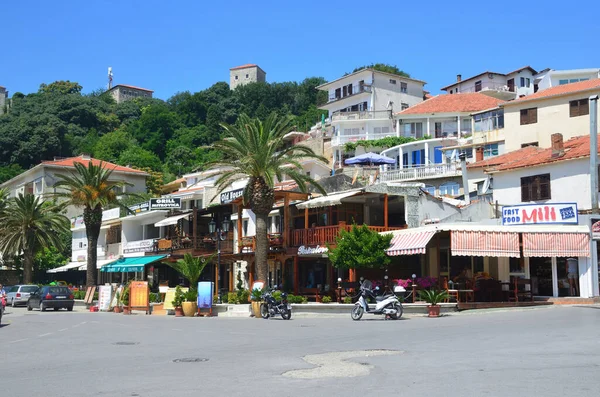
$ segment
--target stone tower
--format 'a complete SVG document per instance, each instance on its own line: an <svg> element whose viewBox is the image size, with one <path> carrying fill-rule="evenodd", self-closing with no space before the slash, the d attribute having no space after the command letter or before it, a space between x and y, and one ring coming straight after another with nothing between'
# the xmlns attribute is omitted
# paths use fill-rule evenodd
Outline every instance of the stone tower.
<svg viewBox="0 0 600 397"><path fill-rule="evenodd" d="M230 69L230 89L234 90L237 86L246 84L252 82L266 82L266 72L261 69L258 65L254 64L245 64L247 65L238 66Z"/></svg>

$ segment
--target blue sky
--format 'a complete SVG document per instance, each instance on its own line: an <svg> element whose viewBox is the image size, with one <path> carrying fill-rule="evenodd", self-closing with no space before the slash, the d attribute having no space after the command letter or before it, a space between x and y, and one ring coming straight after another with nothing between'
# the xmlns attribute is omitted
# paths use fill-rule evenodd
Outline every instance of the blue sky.
<svg viewBox="0 0 600 397"><path fill-rule="evenodd" d="M43 1L21 0L1 3L2 37L0 64L0 84L11 92L35 92L40 83L64 79L79 82L86 92L105 86L108 65L113 67L115 83L135 85L155 90L155 96L164 99L179 91L196 91L204 89L219 81L228 81L229 67L256 62L266 71L268 81L298 81L310 76L321 76L331 81L359 65L375 62L395 64L415 78L427 81L426 89L438 94L441 87L454 81L459 72L465 78L486 70L507 72L528 64L539 70L548 67L560 69L600 67L598 19L600 4L598 0L530 2L516 1L493 2L471 1L342 1L332 0L310 1L215 1L119 0L93 1L73 0Z"/></svg>

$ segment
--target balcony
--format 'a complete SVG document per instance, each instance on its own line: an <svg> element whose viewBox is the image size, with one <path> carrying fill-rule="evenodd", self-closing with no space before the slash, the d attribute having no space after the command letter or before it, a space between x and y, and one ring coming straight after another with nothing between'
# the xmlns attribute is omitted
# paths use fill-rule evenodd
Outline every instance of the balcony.
<svg viewBox="0 0 600 397"><path fill-rule="evenodd" d="M337 111L339 112L334 112L331 118L331 122L340 121L364 120L385 119L391 119L392 115L390 111L359 111L343 112Z"/></svg>
<svg viewBox="0 0 600 397"><path fill-rule="evenodd" d="M351 90L347 90L350 92L346 92L345 95L341 89L337 93L335 92L329 96L328 100L328 104L347 98L364 93L371 93L372 89L370 85L353 85Z"/></svg>
<svg viewBox="0 0 600 397"><path fill-rule="evenodd" d="M349 142L354 142L364 140L375 140L385 138L385 137L396 136L396 133L393 131L385 133L370 133L355 135L346 135L336 136L332 137L332 141L331 143L333 147L341 146Z"/></svg>
<svg viewBox="0 0 600 397"><path fill-rule="evenodd" d="M460 176L462 175L461 171L460 164L456 163L452 163L448 164L437 164L411 168L405 168L385 171L380 174L380 182L391 182L410 181L435 178Z"/></svg>
<svg viewBox="0 0 600 397"><path fill-rule="evenodd" d="M511 100L516 98L517 92L516 94L517 87L513 86L509 86L505 84L501 83L494 83L488 82L481 85L475 85L468 87L461 88L460 93L467 93L478 92L503 100Z"/></svg>
<svg viewBox="0 0 600 397"><path fill-rule="evenodd" d="M256 236L246 236L241 239L239 243L239 248L238 252L243 253L250 253L255 252L256 246ZM272 234L268 234L269 250L271 252L277 252L283 250L283 236L279 233Z"/></svg>
<svg viewBox="0 0 600 397"><path fill-rule="evenodd" d="M203 236L197 237L195 242L192 236L187 236L183 237L176 237L161 239L157 240L154 246L154 253L162 253L167 252L175 254L193 253L195 255L209 255L217 252L217 242L208 236ZM233 239L230 232L226 239L220 242L220 246L221 254L233 254Z"/></svg>
<svg viewBox="0 0 600 397"><path fill-rule="evenodd" d="M290 246L297 247L304 245L312 246L316 245L333 244L336 242L336 238L341 230L351 231L352 225L342 224L340 225L318 227L307 229L296 229L291 232L291 241ZM381 232L405 229L403 227L394 227L374 226L368 226L370 230Z"/></svg>

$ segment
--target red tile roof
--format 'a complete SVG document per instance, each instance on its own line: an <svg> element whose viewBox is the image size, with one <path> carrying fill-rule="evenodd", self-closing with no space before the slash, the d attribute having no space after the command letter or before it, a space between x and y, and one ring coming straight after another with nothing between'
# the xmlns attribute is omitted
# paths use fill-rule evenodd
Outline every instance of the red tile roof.
<svg viewBox="0 0 600 397"><path fill-rule="evenodd" d="M254 64L245 64L243 65L231 68L230 70L232 70L243 69L253 67L258 67L258 65Z"/></svg>
<svg viewBox="0 0 600 397"><path fill-rule="evenodd" d="M530 95L525 96L509 102L504 103L503 106L509 106L539 99L546 99L559 96L571 94L584 91L595 90L595 89L600 90L600 79L590 79L592 80L583 81L561 85L549 88Z"/></svg>
<svg viewBox="0 0 600 397"><path fill-rule="evenodd" d="M62 167L74 167L74 163L81 163L86 165L91 162L94 166L98 166L102 163L103 167L113 171L120 172L134 173L143 175L147 175L147 173L143 171L131 168L118 165L108 162L97 159L80 156L76 157L67 158L53 161L44 161L41 163L49 166Z"/></svg>
<svg viewBox="0 0 600 397"><path fill-rule="evenodd" d="M123 87L131 89L139 90L149 92L153 92L155 91L143 88L130 85L120 84L116 85L110 90L117 88L118 87Z"/></svg>
<svg viewBox="0 0 600 397"><path fill-rule="evenodd" d="M552 148L527 147L511 152L482 161L470 164L467 168L485 168L487 172L505 171L519 168L523 168L582 158L589 157L590 153L589 144L590 146L590 136L586 135L573 138L563 143L564 153L561 157L552 157ZM598 148L600 153L600 142Z"/></svg>
<svg viewBox="0 0 600 397"><path fill-rule="evenodd" d="M480 93L458 93L456 94L448 94L438 95L398 113L398 115L417 114L446 113L458 112L465 113L480 111L497 107L505 101Z"/></svg>

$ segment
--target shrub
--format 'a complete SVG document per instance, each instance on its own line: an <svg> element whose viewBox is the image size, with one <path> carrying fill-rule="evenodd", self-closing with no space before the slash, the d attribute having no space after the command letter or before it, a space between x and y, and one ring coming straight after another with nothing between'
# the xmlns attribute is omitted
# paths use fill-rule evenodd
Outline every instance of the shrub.
<svg viewBox="0 0 600 397"><path fill-rule="evenodd" d="M343 303L347 304L351 304L352 302L352 298L349 296L347 296L343 298Z"/></svg>
<svg viewBox="0 0 600 397"><path fill-rule="evenodd" d="M323 296L321 300L322 303L327 304L332 302L332 298L329 296Z"/></svg>
<svg viewBox="0 0 600 397"><path fill-rule="evenodd" d="M308 298L306 296L302 296L301 298L301 302L299 303L304 304L308 303Z"/></svg>
<svg viewBox="0 0 600 397"><path fill-rule="evenodd" d="M280 301L281 299L281 291L276 291L272 293L273 298L277 301Z"/></svg>
<svg viewBox="0 0 600 397"><path fill-rule="evenodd" d="M227 302L230 304L237 304L239 303L238 296L235 292L229 292L227 295Z"/></svg>
<svg viewBox="0 0 600 397"><path fill-rule="evenodd" d="M185 296L185 295L180 286L177 286L176 289L174 298L172 302L173 307L181 307L183 300L184 302Z"/></svg>
<svg viewBox="0 0 600 397"><path fill-rule="evenodd" d="M162 303L161 298L159 293L155 293L151 292L149 296L149 299L151 303Z"/></svg>
<svg viewBox="0 0 600 397"><path fill-rule="evenodd" d="M237 291L237 299L240 304L243 304L248 303L249 298L250 294L250 291L246 289L241 289Z"/></svg>
<svg viewBox="0 0 600 397"><path fill-rule="evenodd" d="M262 300L262 290L257 288L256 288L251 291L251 300L257 302Z"/></svg>
<svg viewBox="0 0 600 397"><path fill-rule="evenodd" d="M198 294L196 289L190 288L189 289L185 294L184 302L197 302L197 298Z"/></svg>
<svg viewBox="0 0 600 397"><path fill-rule="evenodd" d="M293 303L297 304L302 303L302 296L298 296L291 294L289 295L288 296L288 301L289 303Z"/></svg>

